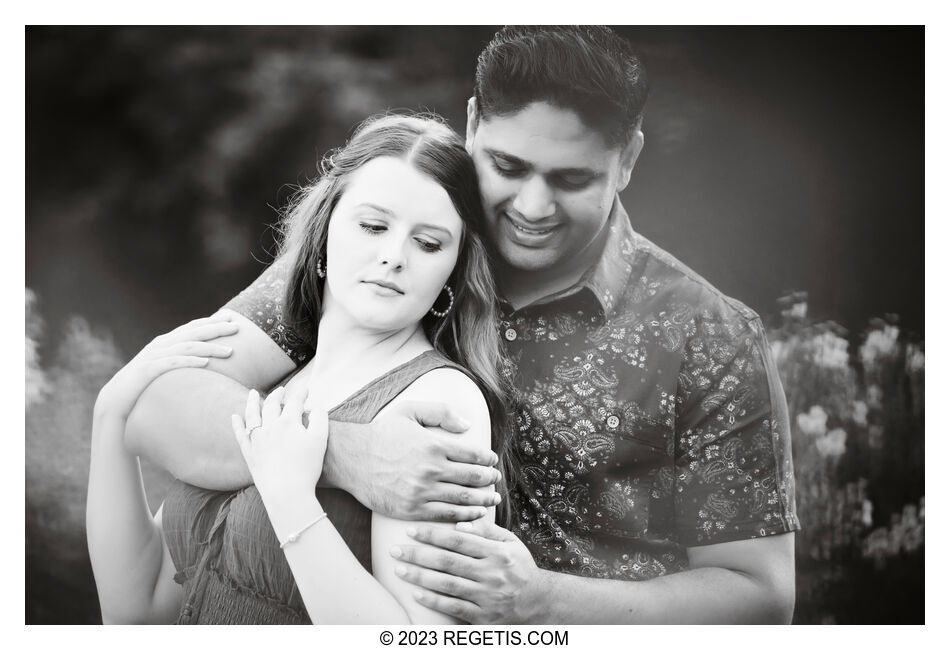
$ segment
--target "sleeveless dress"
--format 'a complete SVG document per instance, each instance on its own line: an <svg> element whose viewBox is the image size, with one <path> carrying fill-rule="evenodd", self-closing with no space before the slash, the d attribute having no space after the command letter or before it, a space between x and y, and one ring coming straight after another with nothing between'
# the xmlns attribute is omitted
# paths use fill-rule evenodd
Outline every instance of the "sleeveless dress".
<svg viewBox="0 0 950 650"><path fill-rule="evenodd" d="M258 491L253 485L235 492L210 491L177 480L166 495L163 512L163 533L176 569L175 580L184 587L186 593L177 624L310 624L310 619ZM360 424L368 423L393 399L418 378L432 370L445 367L455 368L471 376L465 369L433 350L429 350L372 381L329 412L330 418L337 421ZM364 568L371 573L371 512L345 491L329 488L317 488L316 493L330 520Z"/></svg>

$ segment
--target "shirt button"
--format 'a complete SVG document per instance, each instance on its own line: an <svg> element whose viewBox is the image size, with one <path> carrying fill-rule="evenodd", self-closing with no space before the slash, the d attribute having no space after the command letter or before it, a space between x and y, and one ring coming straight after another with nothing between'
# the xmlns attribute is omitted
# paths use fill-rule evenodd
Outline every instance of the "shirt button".
<svg viewBox="0 0 950 650"><path fill-rule="evenodd" d="M606 424L609 429L615 429L619 426L620 420L618 416L614 415L610 415L606 420Z"/></svg>
<svg viewBox="0 0 950 650"><path fill-rule="evenodd" d="M517 332L512 328L508 328L505 332L505 338L509 341L514 341L517 337Z"/></svg>

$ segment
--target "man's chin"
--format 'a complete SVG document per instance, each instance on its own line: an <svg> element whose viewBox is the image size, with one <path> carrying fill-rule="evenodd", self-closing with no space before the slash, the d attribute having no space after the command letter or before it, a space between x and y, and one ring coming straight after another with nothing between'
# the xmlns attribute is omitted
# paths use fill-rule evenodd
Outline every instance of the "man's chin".
<svg viewBox="0 0 950 650"><path fill-rule="evenodd" d="M501 248L501 256L508 270L517 273L536 273L548 271L554 267L560 259L556 252L546 249L530 249L510 244Z"/></svg>

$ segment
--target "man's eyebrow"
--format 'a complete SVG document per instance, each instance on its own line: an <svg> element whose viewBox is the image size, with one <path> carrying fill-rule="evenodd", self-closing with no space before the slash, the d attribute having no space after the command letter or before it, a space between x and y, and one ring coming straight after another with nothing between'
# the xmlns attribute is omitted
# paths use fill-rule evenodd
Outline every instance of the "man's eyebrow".
<svg viewBox="0 0 950 650"><path fill-rule="evenodd" d="M569 167L565 168L559 168L551 170L546 173L557 175L585 175L593 177L599 176L602 172L586 167ZM534 166L519 157L498 150L490 149L486 149L487 154L513 164L516 164L525 168L530 169Z"/></svg>
<svg viewBox="0 0 950 650"><path fill-rule="evenodd" d="M392 210L371 202L365 202L357 205L356 208L369 208L373 210L384 214L393 218L399 218ZM445 235L450 241L453 237L451 231L444 227L434 224L424 222L419 224L420 227L433 230L437 230L445 234Z"/></svg>

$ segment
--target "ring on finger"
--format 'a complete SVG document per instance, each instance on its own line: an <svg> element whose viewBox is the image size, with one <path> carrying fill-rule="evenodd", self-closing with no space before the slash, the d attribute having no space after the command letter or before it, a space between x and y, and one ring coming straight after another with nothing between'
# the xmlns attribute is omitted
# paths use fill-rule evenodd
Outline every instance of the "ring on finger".
<svg viewBox="0 0 950 650"><path fill-rule="evenodd" d="M257 424L247 429L247 437L250 438L255 430L262 428L262 424Z"/></svg>

